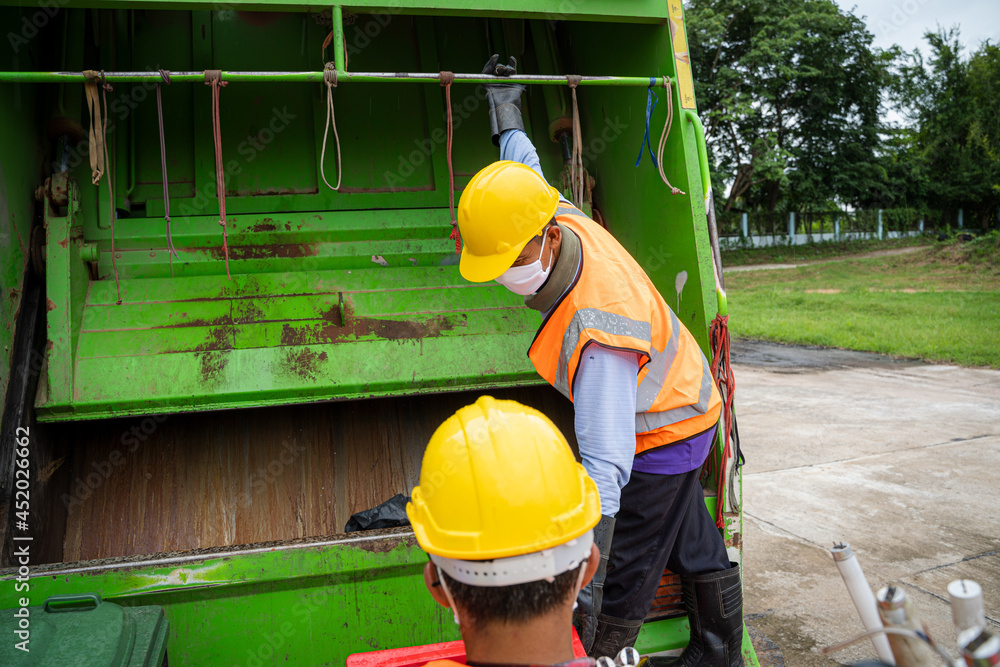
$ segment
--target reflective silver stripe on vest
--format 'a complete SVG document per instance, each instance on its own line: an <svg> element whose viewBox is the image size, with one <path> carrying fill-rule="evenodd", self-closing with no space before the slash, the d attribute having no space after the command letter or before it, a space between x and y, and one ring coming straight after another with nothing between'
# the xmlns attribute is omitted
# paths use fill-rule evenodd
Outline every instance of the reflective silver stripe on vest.
<svg viewBox="0 0 1000 667"><path fill-rule="evenodd" d="M561 201L554 214L555 215L576 215L586 217L584 213L575 207L563 205Z"/></svg>
<svg viewBox="0 0 1000 667"><path fill-rule="evenodd" d="M663 353L650 346L650 360L647 365L648 372L638 386L636 398L636 412L640 413L648 411L653 405L662 388L665 379L677 354L679 343L680 323L673 311L668 308L671 324L671 336Z"/></svg>
<svg viewBox="0 0 1000 667"><path fill-rule="evenodd" d="M678 423L687 419L703 415L707 413L711 399L713 383L710 367L703 353L699 351L703 364L703 373L698 402L693 405L683 406L662 412L645 412L636 414L635 427L636 433L644 433Z"/></svg>
<svg viewBox="0 0 1000 667"><path fill-rule="evenodd" d="M584 308L577 311L566 329L562 343L555 381L553 385L559 392L568 397L570 396L568 371L571 358L579 343L583 329L596 329L612 335L627 336L648 342L651 342L651 327L649 323L593 308Z"/></svg>

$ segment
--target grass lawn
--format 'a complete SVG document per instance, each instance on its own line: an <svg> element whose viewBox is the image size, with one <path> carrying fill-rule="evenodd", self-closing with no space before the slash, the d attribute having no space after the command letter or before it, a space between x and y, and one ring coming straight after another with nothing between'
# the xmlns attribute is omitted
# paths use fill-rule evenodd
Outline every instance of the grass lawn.
<svg viewBox="0 0 1000 667"><path fill-rule="evenodd" d="M852 349L968 365L1000 368L1000 259L995 234L971 243L939 244L911 254L839 261L792 269L730 273L726 275L731 332L734 337Z"/></svg>

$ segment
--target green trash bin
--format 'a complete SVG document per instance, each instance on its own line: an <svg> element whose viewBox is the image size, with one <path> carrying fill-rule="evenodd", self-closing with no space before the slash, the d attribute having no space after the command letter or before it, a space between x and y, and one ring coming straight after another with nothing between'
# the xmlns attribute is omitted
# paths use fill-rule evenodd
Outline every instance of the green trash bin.
<svg viewBox="0 0 1000 667"><path fill-rule="evenodd" d="M11 609L0 618L0 634L8 640L0 643L0 665L13 667L23 665L42 667L158 667L167 666L166 645L170 626L160 606L125 607L102 600L96 593L50 596L42 606L28 607L28 635L27 652L17 647L24 637L15 633L24 627Z"/></svg>

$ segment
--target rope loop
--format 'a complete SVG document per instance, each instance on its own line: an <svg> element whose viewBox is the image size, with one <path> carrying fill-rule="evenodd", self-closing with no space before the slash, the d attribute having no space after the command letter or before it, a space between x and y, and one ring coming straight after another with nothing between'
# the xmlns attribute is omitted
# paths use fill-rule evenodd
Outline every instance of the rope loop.
<svg viewBox="0 0 1000 667"><path fill-rule="evenodd" d="M585 188L584 183L586 177L583 164L582 149L582 133L577 96L577 87L583 78L579 75L567 75L568 86L571 90L572 102L572 137L573 141L570 166L571 197L575 206L583 210Z"/></svg>
<svg viewBox="0 0 1000 667"><path fill-rule="evenodd" d="M165 155L165 137L162 107L161 83L170 85L170 71L159 69L159 73L162 81L156 84L156 99L159 137L161 156L161 165L164 211L167 250L172 269L172 257L180 258L172 241L170 205L168 188L167 163Z"/></svg>
<svg viewBox="0 0 1000 667"><path fill-rule="evenodd" d="M227 279L231 280L228 249L228 235L225 198L225 178L221 139L220 100L220 89L225 86L227 82L221 80L221 70L204 70L205 85L210 85L212 89L212 113L216 176L216 188L219 207L220 219L219 223L223 232L223 249Z"/></svg>
<svg viewBox="0 0 1000 667"><path fill-rule="evenodd" d="M324 133L321 152L320 165L321 178L326 186L331 190L338 191L341 185L342 180L341 151L339 137L336 124L333 91L338 82L336 66L334 62L325 62L323 74L323 80L326 86L327 117L324 126ZM325 154L329 130L332 125L335 142L337 171L338 176L336 186L331 186L325 176Z"/></svg>
<svg viewBox="0 0 1000 667"><path fill-rule="evenodd" d="M675 186L671 185L665 174L663 163L663 155L672 122L673 114L673 92L671 87L670 80L666 75L662 77L667 104L667 115L663 131L659 142L656 162L661 178L666 185L671 189L671 194L676 195L684 195L685 193Z"/></svg>
<svg viewBox="0 0 1000 667"><path fill-rule="evenodd" d="M114 204L113 181L107 138L108 107L106 98L107 92L114 89L107 82L104 71L86 70L84 74L86 78L85 91L90 117L90 159L92 170L92 181L94 185L99 185L102 176L107 178L109 205L111 241L111 257L118 299L116 304L121 306L122 300L120 282L116 264L115 225L116 212ZM98 93L99 87L101 91L99 98Z"/></svg>
<svg viewBox="0 0 1000 667"><path fill-rule="evenodd" d="M441 86L449 86L455 81L455 76L453 72L449 71L441 71L439 74L439 81Z"/></svg>

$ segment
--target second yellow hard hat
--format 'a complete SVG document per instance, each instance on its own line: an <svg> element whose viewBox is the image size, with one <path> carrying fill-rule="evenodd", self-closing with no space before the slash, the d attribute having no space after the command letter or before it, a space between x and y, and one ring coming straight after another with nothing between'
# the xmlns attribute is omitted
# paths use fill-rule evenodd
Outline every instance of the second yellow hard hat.
<svg viewBox="0 0 1000 667"><path fill-rule="evenodd" d="M578 462L558 428L542 413L518 403L484 396L447 419L432 436L424 455L419 483L406 510L420 546L431 555L462 560L491 560L523 555L557 547L588 533L600 520L600 501L596 485Z"/></svg>

